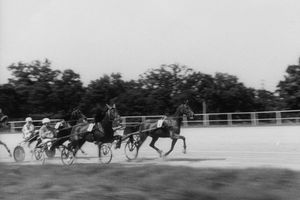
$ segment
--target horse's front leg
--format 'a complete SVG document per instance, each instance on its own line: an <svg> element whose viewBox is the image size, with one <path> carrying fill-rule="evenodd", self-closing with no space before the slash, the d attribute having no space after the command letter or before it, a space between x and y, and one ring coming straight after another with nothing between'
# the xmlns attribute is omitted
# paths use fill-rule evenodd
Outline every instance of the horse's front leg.
<svg viewBox="0 0 300 200"><path fill-rule="evenodd" d="M187 148L186 144L185 137L178 134L172 133L171 134L171 140L172 138L171 149L163 156L166 156L170 154L172 152L177 141L179 139L183 140L183 147L184 147L183 151L184 155L186 152L186 146Z"/></svg>
<svg viewBox="0 0 300 200"><path fill-rule="evenodd" d="M170 150L163 155L166 156L167 156L172 152L177 141L177 140L178 139L174 138L173 137Z"/></svg>
<svg viewBox="0 0 300 200"><path fill-rule="evenodd" d="M183 153L186 154L186 148L187 148L186 144L186 140L184 136L180 136L179 134L179 139L182 139L183 140L184 150L183 148Z"/></svg>

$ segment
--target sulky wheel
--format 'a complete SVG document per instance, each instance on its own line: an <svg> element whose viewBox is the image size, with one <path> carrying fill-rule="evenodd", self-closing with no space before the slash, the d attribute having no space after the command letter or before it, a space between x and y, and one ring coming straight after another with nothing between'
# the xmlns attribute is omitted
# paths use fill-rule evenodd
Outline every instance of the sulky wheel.
<svg viewBox="0 0 300 200"><path fill-rule="evenodd" d="M73 151L68 148L64 146L61 152L61 159L63 164L65 165L69 165L73 164L74 160L75 160L75 156Z"/></svg>
<svg viewBox="0 0 300 200"><path fill-rule="evenodd" d="M107 144L101 144L98 146L99 152L99 161L104 164L109 164L111 162L112 158L112 153L111 146Z"/></svg>
<svg viewBox="0 0 300 200"><path fill-rule="evenodd" d="M48 158L53 158L55 156L56 150L55 148L51 149L52 148L48 149L48 147L45 151L46 154Z"/></svg>
<svg viewBox="0 0 300 200"><path fill-rule="evenodd" d="M43 153L44 155L43 149L39 147L40 148L35 148L33 152L34 156L36 160L42 160L44 156Z"/></svg>
<svg viewBox="0 0 300 200"><path fill-rule="evenodd" d="M129 140L126 142L125 149L125 153L126 157L129 161L132 160L136 159L138 155L138 151L137 142L134 140Z"/></svg>
<svg viewBox="0 0 300 200"><path fill-rule="evenodd" d="M23 147L22 146L18 146L14 148L13 155L14 159L16 162L20 162L24 161L25 157L25 152Z"/></svg>
<svg viewBox="0 0 300 200"><path fill-rule="evenodd" d="M35 148L33 152L34 156L36 159L36 160L41 161L43 165L45 164L45 160L46 160L44 149L39 147L40 148Z"/></svg>

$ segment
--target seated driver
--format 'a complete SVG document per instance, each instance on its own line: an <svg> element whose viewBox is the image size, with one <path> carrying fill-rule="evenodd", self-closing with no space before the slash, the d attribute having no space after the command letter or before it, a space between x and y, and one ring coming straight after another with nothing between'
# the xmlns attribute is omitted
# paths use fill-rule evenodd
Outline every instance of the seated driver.
<svg viewBox="0 0 300 200"><path fill-rule="evenodd" d="M47 143L47 142L52 140L54 138L56 130L54 130L56 129L50 126L50 122L51 122L49 118L44 118L42 121L42 126L39 130L40 141L39 141L37 145L39 145L41 143Z"/></svg>
<svg viewBox="0 0 300 200"><path fill-rule="evenodd" d="M25 120L26 122L22 129L23 137L25 140L25 142L28 142L28 147L30 147L30 145L35 139L35 127L32 122L32 118L31 117L27 117Z"/></svg>

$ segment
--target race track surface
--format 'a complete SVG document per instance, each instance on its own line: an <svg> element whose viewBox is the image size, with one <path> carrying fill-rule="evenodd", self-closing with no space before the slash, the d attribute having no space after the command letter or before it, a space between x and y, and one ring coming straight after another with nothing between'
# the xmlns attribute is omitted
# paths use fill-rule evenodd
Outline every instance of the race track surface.
<svg viewBox="0 0 300 200"><path fill-rule="evenodd" d="M237 127L203 128L183 128L181 134L186 137L187 145L187 154L182 153L183 148L182 141L178 140L173 152L165 159L159 157L155 150L149 146L150 138L147 139L140 150L138 158L134 161L128 162L125 157L124 152L124 145L123 143L121 149L115 150L113 145L113 157L112 162L126 166L167 164L165 165L181 165L199 168L240 168L259 167L286 168L294 170L300 170L300 126L274 126L272 127ZM97 156L97 147L92 143L86 143L82 149L88 154L85 155L79 152L75 163L92 163L99 162ZM0 140L6 143L11 150L22 140L20 132L17 134L0 134ZM9 157L4 147L0 145L0 162L8 164L19 164ZM32 157L29 149L25 147L26 151L26 156L25 161L20 164L39 165L42 163L37 161ZM165 152L170 148L171 140L164 138L157 141L156 145ZM60 152L57 152L54 159L47 159L45 164L62 164L60 158Z"/></svg>

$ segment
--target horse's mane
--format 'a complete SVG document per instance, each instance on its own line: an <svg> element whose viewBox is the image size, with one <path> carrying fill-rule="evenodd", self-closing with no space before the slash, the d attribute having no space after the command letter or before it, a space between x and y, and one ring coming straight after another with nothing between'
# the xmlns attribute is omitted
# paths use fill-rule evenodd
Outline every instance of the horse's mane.
<svg viewBox="0 0 300 200"><path fill-rule="evenodd" d="M107 108L104 108L99 106L95 108L94 111L94 117L93 115L95 123L100 122L104 119L106 111L107 111Z"/></svg>

